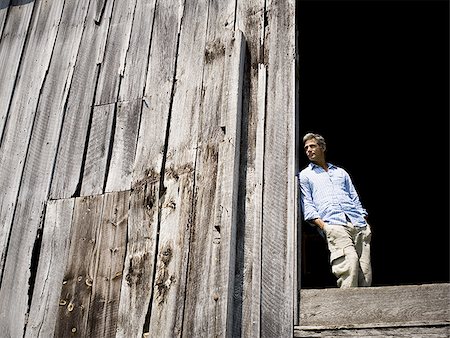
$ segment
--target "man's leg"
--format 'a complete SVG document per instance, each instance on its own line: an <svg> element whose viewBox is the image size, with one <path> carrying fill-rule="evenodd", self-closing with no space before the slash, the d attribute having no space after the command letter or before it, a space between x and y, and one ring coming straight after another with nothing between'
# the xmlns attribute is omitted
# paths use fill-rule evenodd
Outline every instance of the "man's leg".
<svg viewBox="0 0 450 338"><path fill-rule="evenodd" d="M353 227L338 225L326 225L325 229L330 257L331 268L333 273L337 278L337 286L341 288L358 287L359 265L359 258L354 246L353 241L352 234L354 230Z"/></svg>
<svg viewBox="0 0 450 338"><path fill-rule="evenodd" d="M359 286L371 286L372 282L372 278L371 257L370 253L371 235L371 230L369 225L359 231L358 231L355 237L355 245L356 251L359 257L359 275L358 282Z"/></svg>

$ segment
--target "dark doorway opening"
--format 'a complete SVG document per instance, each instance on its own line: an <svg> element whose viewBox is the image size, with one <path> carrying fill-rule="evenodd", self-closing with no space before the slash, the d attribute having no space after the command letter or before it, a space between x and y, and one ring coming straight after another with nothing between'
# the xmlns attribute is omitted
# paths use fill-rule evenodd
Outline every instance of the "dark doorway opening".
<svg viewBox="0 0 450 338"><path fill-rule="evenodd" d="M297 20L299 59L299 126L300 138L309 130L324 135L328 145L327 156L328 161L346 168L352 177L364 205L369 213L369 220L373 229L372 250L373 286L449 282L449 19L449 1L326 1L302 0L297 2ZM303 224L302 231L301 284L303 288L335 287L335 280L330 271L326 246L313 228ZM298 156L300 169L307 165L307 158L300 147Z"/></svg>

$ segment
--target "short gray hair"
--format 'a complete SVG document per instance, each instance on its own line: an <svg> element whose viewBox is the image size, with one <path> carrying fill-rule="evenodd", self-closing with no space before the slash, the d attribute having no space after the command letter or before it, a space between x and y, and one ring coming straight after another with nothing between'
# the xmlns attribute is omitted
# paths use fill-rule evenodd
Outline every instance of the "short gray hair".
<svg viewBox="0 0 450 338"><path fill-rule="evenodd" d="M310 132L310 133L305 134L303 138L303 144L305 144L307 140L315 139L320 147L325 151L326 149L326 143L324 137L319 134L313 133Z"/></svg>

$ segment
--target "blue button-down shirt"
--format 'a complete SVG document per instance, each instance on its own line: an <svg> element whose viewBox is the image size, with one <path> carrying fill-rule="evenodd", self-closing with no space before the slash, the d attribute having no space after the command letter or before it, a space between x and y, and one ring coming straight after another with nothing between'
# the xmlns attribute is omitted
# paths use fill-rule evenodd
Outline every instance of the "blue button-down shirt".
<svg viewBox="0 0 450 338"><path fill-rule="evenodd" d="M366 226L365 216L367 216L367 211L363 208L356 190L347 171L328 162L328 171L313 163L311 163L299 173L299 177L301 193L300 199L304 220L309 221L320 217L326 224L340 224L345 225L348 221L346 217L356 226Z"/></svg>

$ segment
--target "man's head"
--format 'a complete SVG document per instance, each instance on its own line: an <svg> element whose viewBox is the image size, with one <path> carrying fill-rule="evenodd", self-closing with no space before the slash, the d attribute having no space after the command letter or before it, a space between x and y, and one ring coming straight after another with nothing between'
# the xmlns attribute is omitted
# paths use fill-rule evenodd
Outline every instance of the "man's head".
<svg viewBox="0 0 450 338"><path fill-rule="evenodd" d="M326 143L324 137L318 134L312 133L307 133L303 138L304 149L307 156L310 161L319 165L320 165L325 163L325 159Z"/></svg>

